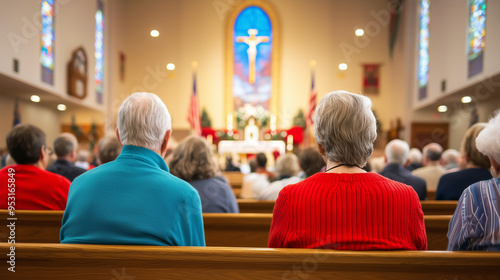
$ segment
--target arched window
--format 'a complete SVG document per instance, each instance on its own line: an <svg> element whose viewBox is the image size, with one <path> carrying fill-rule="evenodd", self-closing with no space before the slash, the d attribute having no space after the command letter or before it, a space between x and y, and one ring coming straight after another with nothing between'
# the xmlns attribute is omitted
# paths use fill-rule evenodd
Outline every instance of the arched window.
<svg viewBox="0 0 500 280"><path fill-rule="evenodd" d="M97 103L102 104L103 100L103 78L104 74L103 70L104 60L104 37L103 33L104 29L104 25L103 4L101 0L97 0L97 10L95 16L96 25L95 26L95 77L96 95L96 99Z"/></svg>
<svg viewBox="0 0 500 280"><path fill-rule="evenodd" d="M226 113L230 114L245 106L250 106L258 111L263 109L274 114L277 114L278 88L279 83L278 78L279 49L278 44L279 38L278 25L274 11L263 1L247 1L236 7L228 16L226 40Z"/></svg>
<svg viewBox="0 0 500 280"><path fill-rule="evenodd" d="M42 20L41 29L41 55L40 59L41 65L41 77L42 81L53 85L54 73L54 0L41 0L41 16Z"/></svg>

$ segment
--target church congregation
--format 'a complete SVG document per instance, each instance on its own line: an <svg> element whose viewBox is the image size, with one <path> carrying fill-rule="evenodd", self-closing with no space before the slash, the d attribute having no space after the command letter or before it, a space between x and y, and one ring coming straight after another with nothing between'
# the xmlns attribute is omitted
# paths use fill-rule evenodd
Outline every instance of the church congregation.
<svg viewBox="0 0 500 280"><path fill-rule="evenodd" d="M472 0L425 0L411 1L395 0L313 1L297 0L182 0L103 0L81 1L31 0L15 2L0 0L0 8L13 12L1 21L0 32L6 51L0 55L0 109L4 121L0 127L0 221L0 249L7 262L0 272L1 279L139 279L142 272L146 279L189 278L296 279L319 278L386 279L497 278L500 246L500 99L500 35L492 30L500 29L500 1ZM444 17L448 7L454 16ZM472 267L483 267L471 275Z"/></svg>

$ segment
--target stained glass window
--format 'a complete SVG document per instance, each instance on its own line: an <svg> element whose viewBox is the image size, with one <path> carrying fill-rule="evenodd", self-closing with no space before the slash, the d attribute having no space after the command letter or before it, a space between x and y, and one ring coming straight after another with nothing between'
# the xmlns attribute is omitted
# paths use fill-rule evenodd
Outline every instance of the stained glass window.
<svg viewBox="0 0 500 280"><path fill-rule="evenodd" d="M467 48L468 60L468 76L470 77L483 71L483 61L485 42L486 11L486 0L469 0L469 15L468 38Z"/></svg>
<svg viewBox="0 0 500 280"><path fill-rule="evenodd" d="M41 0L41 14L42 18L41 35L41 76L41 80L52 85L54 77L54 0Z"/></svg>
<svg viewBox="0 0 500 280"><path fill-rule="evenodd" d="M268 16L264 10L256 6L250 6L241 11L235 20L233 32L233 90L234 110L237 110L247 104L249 104L255 107L261 106L268 110L270 104L272 84L271 71L272 42L273 38L271 22Z"/></svg>
<svg viewBox="0 0 500 280"><path fill-rule="evenodd" d="M95 68L95 76L96 94L97 102L102 104L103 86L103 75L104 53L103 42L104 38L103 35L104 25L103 8L103 4L101 0L97 0L97 10L95 16L96 23L95 30L95 57L96 61Z"/></svg>
<svg viewBox="0 0 500 280"><path fill-rule="evenodd" d="M420 21L419 46L419 54L418 75L419 95L419 100L423 99L427 97L427 88L429 77L429 34L430 12L430 0L421 0L419 17Z"/></svg>

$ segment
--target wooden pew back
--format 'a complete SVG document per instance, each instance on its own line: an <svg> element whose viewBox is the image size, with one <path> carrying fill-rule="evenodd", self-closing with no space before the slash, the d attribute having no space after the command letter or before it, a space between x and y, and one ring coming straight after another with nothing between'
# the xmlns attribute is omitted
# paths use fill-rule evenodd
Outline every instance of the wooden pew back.
<svg viewBox="0 0 500 280"><path fill-rule="evenodd" d="M425 215L453 215L457 205L457 201L421 201L422 209ZM261 201L249 199L237 199L238 202L240 213L272 213L274 207L275 201L271 201L267 200L265 201Z"/></svg>
<svg viewBox="0 0 500 280"><path fill-rule="evenodd" d="M225 171L220 173L228 179L229 183L230 186L234 189L241 189L243 181L244 176L245 175L240 172L230 171Z"/></svg>
<svg viewBox="0 0 500 280"><path fill-rule="evenodd" d="M182 247L103 245L41 244L21 244L16 244L16 270L15 274L5 268L0 271L0 279L49 279L53 280L136 279L278 279L330 279L334 278L351 279L497 279L500 274L500 254L485 252L436 252L402 251L341 251L310 249L273 249L206 247ZM10 249L8 244L0 243L0 250L5 253Z"/></svg>
<svg viewBox="0 0 500 280"><path fill-rule="evenodd" d="M272 214L248 214L204 214L205 237L207 246L248 247L266 247L272 218ZM63 211L39 211L19 210L15 212L17 218L16 225L16 242L27 243L59 243L59 233ZM448 223L452 216L424 216L428 241L428 250L446 250L447 246L447 239ZM0 227L0 240L6 240L8 227ZM5 221L7 217L7 210L0 210L0 219Z"/></svg>

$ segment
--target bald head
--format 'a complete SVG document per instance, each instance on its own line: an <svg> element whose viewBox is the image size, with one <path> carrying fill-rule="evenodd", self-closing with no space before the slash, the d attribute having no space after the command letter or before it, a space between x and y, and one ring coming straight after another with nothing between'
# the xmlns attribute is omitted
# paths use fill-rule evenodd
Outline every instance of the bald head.
<svg viewBox="0 0 500 280"><path fill-rule="evenodd" d="M387 159L387 163L392 164L404 165L407 161L409 156L410 149L408 144L404 141L397 139L390 141L386 146L385 150L385 154Z"/></svg>
<svg viewBox="0 0 500 280"><path fill-rule="evenodd" d="M423 147L424 162L424 166L430 163L439 163L443 150L442 146L436 143L431 143Z"/></svg>

